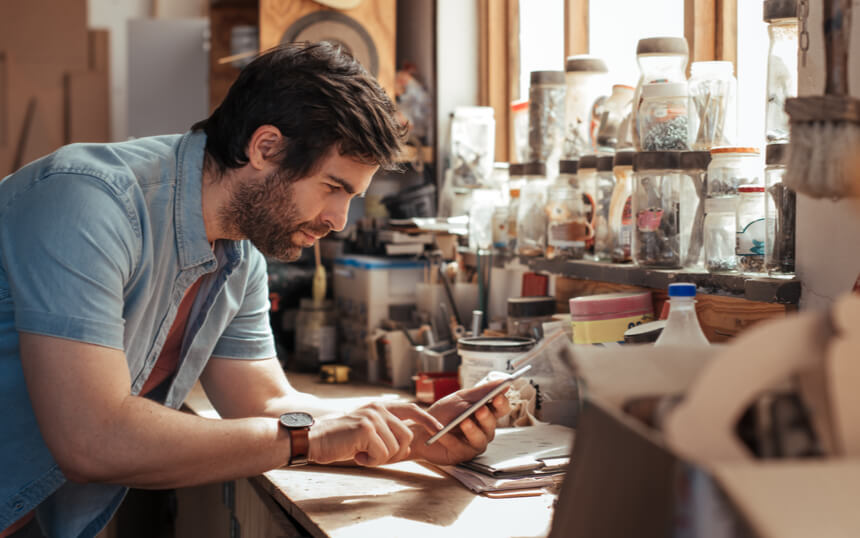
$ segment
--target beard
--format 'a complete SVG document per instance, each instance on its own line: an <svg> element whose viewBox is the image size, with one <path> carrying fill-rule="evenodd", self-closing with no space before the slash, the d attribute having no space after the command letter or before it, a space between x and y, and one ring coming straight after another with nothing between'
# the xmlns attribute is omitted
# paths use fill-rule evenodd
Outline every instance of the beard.
<svg viewBox="0 0 860 538"><path fill-rule="evenodd" d="M243 183L233 191L229 204L221 209L220 216L224 229L249 240L265 256L288 262L296 261L300 256L303 245L292 239L299 231L322 237L330 231L329 225L302 220L294 194L294 184L275 172L261 183Z"/></svg>

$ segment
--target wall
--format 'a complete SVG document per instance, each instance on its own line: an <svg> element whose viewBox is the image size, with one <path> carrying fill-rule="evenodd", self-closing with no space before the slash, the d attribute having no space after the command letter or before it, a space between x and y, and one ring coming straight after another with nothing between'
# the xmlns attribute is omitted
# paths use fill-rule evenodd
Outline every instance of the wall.
<svg viewBox="0 0 860 538"><path fill-rule="evenodd" d="M836 296L850 290L860 271L860 204L856 201L815 200L799 194L798 199L797 258L797 273L803 284L801 309L821 309L829 305ZM822 29L821 2L810 2L810 16L808 22L810 45L805 67L799 61L799 96L823 94L825 76L824 71L825 62ZM860 12L855 5L852 33L854 37L849 54L849 66L860 66ZM860 97L860 69L849 69L851 95Z"/></svg>

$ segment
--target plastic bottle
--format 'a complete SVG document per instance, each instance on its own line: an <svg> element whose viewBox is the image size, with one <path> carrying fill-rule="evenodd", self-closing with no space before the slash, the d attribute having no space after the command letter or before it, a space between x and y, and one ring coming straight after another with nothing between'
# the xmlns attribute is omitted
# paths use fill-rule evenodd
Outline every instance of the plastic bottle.
<svg viewBox="0 0 860 538"><path fill-rule="evenodd" d="M674 283L669 285L670 309L666 325L654 346L708 346L709 344L699 324L695 308L696 285L691 283Z"/></svg>

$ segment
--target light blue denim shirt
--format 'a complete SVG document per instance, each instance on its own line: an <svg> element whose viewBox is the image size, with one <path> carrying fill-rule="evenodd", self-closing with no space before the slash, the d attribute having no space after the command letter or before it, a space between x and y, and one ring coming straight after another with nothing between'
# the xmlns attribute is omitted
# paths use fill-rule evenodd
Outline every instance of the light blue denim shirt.
<svg viewBox="0 0 860 538"><path fill-rule="evenodd" d="M194 132L105 145L73 144L30 164L0 182L0 480L0 530L34 509L45 533L52 537L93 536L107 523L127 491L121 486L67 482L41 437L24 380L19 352L19 330L124 350L134 394L138 394L156 362L185 291L199 278L203 279L186 328L178 370L158 399L171 408L179 407L211 356L241 359L256 359L276 356L268 315L269 307L265 258L248 242L217 241L213 252L205 233L202 211L202 174L205 134ZM62 368L64 357L56 357L56 367Z"/></svg>

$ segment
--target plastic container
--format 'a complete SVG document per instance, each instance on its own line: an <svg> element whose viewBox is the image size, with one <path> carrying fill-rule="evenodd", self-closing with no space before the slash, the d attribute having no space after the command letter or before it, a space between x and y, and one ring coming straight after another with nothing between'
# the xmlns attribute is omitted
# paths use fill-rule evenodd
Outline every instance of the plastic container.
<svg viewBox="0 0 860 538"><path fill-rule="evenodd" d="M640 105L638 112L638 124L640 145L643 151L657 151L688 150L688 97L687 84L683 82L660 82L643 84Z"/></svg>
<svg viewBox="0 0 860 538"><path fill-rule="evenodd" d="M653 319L653 308L650 291L637 293L612 293L578 297L570 299L569 304L573 330L573 344L594 344L624 341L624 333L630 328Z"/></svg>
<svg viewBox="0 0 860 538"><path fill-rule="evenodd" d="M599 106L599 117L597 123L597 154L614 153L623 137L622 131L624 119L629 113L635 89L630 86L617 84L612 87L611 95Z"/></svg>
<svg viewBox="0 0 860 538"><path fill-rule="evenodd" d="M728 146L736 143L737 135L737 81L733 75L734 63L727 61L704 61L691 63L691 77L688 83L689 89L689 145L691 149L707 151L716 146Z"/></svg>
<svg viewBox="0 0 860 538"><path fill-rule="evenodd" d="M738 269L744 273L761 273L765 271L764 263L766 234L765 211L765 188L760 186L744 186L739 188L739 196L737 210L737 231L736 252L738 259Z"/></svg>
<svg viewBox="0 0 860 538"><path fill-rule="evenodd" d="M556 312L556 299L551 296L538 296L534 297L512 297L508 299L507 335L512 336L519 336L539 339L543 337L542 324L553 320L553 316Z"/></svg>
<svg viewBox="0 0 860 538"><path fill-rule="evenodd" d="M708 197L736 195L738 187L748 185L760 186L764 184L762 180L762 167L758 148L752 147L718 147L710 149L711 159L707 171L708 178L706 191Z"/></svg>
<svg viewBox="0 0 860 538"><path fill-rule="evenodd" d="M545 207L548 183L546 179L546 164L542 162L533 162L523 164L525 182L521 190L517 216L517 254L524 256L543 256L546 246L546 233L547 219Z"/></svg>
<svg viewBox="0 0 860 538"><path fill-rule="evenodd" d="M586 219L591 225L593 230L596 211L597 183L597 156L592 154L580 157L579 162L577 175L579 186L582 192L583 205L583 209ZM586 257L593 259L594 253L594 239L586 239Z"/></svg>
<svg viewBox="0 0 860 538"><path fill-rule="evenodd" d="M524 99L515 101L511 103L511 109L513 129L513 135L514 149L511 160L512 163L523 163L529 161L529 146L528 142L529 132L529 103L528 99Z"/></svg>
<svg viewBox="0 0 860 538"><path fill-rule="evenodd" d="M798 86L798 25L796 0L765 0L763 7L763 19L768 25L769 46L768 51L766 91L766 114L765 118L766 139L768 143L789 142L789 119L784 107L786 99L797 96Z"/></svg>
<svg viewBox="0 0 860 538"><path fill-rule="evenodd" d="M513 371L512 363L523 357L534 348L536 342L533 338L515 337L470 337L458 339L457 349L461 359L460 374L460 384L462 388L469 388L474 386L491 371L509 372Z"/></svg>
<svg viewBox="0 0 860 538"><path fill-rule="evenodd" d="M632 198L632 209L635 216L635 230L633 236L633 261L641 267L662 268L676 268L681 266L680 249L680 222L679 217L680 195L680 152L663 151L661 152L638 152L634 158L634 186Z"/></svg>
<svg viewBox="0 0 860 538"><path fill-rule="evenodd" d="M724 197L706 198L705 203L704 236L703 240L705 267L708 272L716 273L737 271L736 240L736 218L737 196L722 196Z"/></svg>
<svg viewBox="0 0 860 538"><path fill-rule="evenodd" d="M590 220L586 217L582 194L577 173L578 167L578 160L563 160L558 163L560 172L556 181L550 186L546 208L547 216L547 239L546 258L551 259L583 259L585 252L585 243L593 237L593 229Z"/></svg>
<svg viewBox="0 0 860 538"><path fill-rule="evenodd" d="M566 87L565 110L565 122L563 158L571 160L597 150L592 135L592 105L597 98L606 93L608 68L602 59L585 55L569 56L565 64L565 81Z"/></svg>
<svg viewBox="0 0 860 538"><path fill-rule="evenodd" d="M609 223L611 202L615 183L613 172L613 155L606 155L597 157L596 197L595 202L596 210L594 216L594 237L595 249L594 256L597 261L612 261L612 234Z"/></svg>
<svg viewBox="0 0 860 538"><path fill-rule="evenodd" d="M461 106L455 108L454 114L451 125L451 139L450 156L453 187L471 187L488 186L493 170L495 143L495 127L494 112L493 107Z"/></svg>
<svg viewBox="0 0 860 538"><path fill-rule="evenodd" d="M709 343L702 330L697 317L695 307L696 285L689 283L674 283L669 285L670 310L665 327L654 346L682 346L695 347L708 346Z"/></svg>
<svg viewBox="0 0 860 538"><path fill-rule="evenodd" d="M652 37L639 40L637 47L637 60L640 70L640 77L633 97L632 116L632 127L633 143L635 148L641 152L642 148L639 137L640 133L638 115L641 99L642 88L644 84L655 82L686 82L686 76L685 72L689 56L689 50L686 40L681 37Z"/></svg>
<svg viewBox="0 0 860 538"><path fill-rule="evenodd" d="M632 210L633 164L634 152L628 150L615 153L613 160L613 172L615 179L615 185L610 203L609 223L612 246L611 261L615 263L625 263L631 261L632 237L634 220Z"/></svg>
<svg viewBox="0 0 860 538"><path fill-rule="evenodd" d="M768 144L766 151L766 162L765 175L767 196L765 208L766 232L765 267L771 277L790 277L795 275L796 200L796 193L787 187L783 182L787 144Z"/></svg>
<svg viewBox="0 0 860 538"><path fill-rule="evenodd" d="M535 71L530 73L529 102L529 161L538 161L543 162L558 161L562 151L565 115L565 73L561 71Z"/></svg>
<svg viewBox="0 0 860 538"><path fill-rule="evenodd" d="M681 236L680 240L682 264L684 269L692 271L704 271L704 231L705 205L707 182L707 170L710 160L710 153L706 151L688 151L681 153L680 158L681 175L680 210L680 222Z"/></svg>

